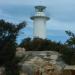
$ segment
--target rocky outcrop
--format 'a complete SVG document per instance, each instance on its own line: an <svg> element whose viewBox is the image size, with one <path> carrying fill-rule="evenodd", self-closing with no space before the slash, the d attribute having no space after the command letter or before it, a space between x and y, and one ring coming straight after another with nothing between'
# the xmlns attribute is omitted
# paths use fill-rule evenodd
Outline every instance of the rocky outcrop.
<svg viewBox="0 0 75 75"><path fill-rule="evenodd" d="M29 51L31 52L27 52L26 54L31 53L32 55L32 57L26 61L26 59L22 64L22 68L23 72L25 72L29 75L30 75L29 71L30 73L31 71L31 75L33 74L34 75L60 75L62 72L64 65L63 67L64 64L59 58L61 55L59 53L51 51ZM61 64L63 63L63 65Z"/></svg>

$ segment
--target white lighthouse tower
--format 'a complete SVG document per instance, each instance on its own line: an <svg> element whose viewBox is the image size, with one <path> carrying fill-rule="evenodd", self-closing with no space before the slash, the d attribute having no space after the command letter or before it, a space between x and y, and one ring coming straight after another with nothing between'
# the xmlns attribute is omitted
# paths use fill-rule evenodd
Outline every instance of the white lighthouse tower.
<svg viewBox="0 0 75 75"><path fill-rule="evenodd" d="M46 38L46 21L49 20L49 16L48 18L45 14L45 8L47 7L43 6L35 6L35 12L36 12L34 16L31 17L31 18L33 21L33 36L36 37L44 39Z"/></svg>

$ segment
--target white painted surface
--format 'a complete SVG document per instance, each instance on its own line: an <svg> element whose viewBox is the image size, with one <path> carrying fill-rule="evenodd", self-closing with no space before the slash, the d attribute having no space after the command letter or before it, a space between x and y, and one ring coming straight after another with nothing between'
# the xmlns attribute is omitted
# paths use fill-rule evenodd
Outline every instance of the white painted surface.
<svg viewBox="0 0 75 75"><path fill-rule="evenodd" d="M36 12L35 16L45 16L45 13L43 12Z"/></svg>
<svg viewBox="0 0 75 75"><path fill-rule="evenodd" d="M36 37L42 38L45 39L46 37L46 19L41 17L37 18L35 18L34 21L33 26L34 24L33 29L33 36Z"/></svg>
<svg viewBox="0 0 75 75"><path fill-rule="evenodd" d="M46 21L50 18L46 16L45 15L45 10L44 12L45 8L44 6L38 6L34 9L37 10L34 17L33 15L31 18L33 21L33 36L34 38L37 37L44 39L46 38Z"/></svg>

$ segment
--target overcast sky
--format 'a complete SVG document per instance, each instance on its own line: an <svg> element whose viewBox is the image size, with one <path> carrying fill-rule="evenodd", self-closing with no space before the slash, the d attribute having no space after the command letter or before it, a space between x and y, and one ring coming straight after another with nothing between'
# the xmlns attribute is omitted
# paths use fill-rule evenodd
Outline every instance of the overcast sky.
<svg viewBox="0 0 75 75"><path fill-rule="evenodd" d="M32 37L33 30L32 32L33 25L31 24L33 24L31 20L30 19L31 16L34 15L35 11L34 10L34 6L39 5L43 5L47 7L46 10L46 15L50 17L50 19L47 23L47 38L52 40L57 41L65 42L67 39L68 38L66 34L65 35L65 30L69 30L75 33L75 0L0 0L0 19L5 19L7 21L15 23L19 23L23 21L26 21L27 23L27 27L24 29L23 30L21 34L21 36L19 36L18 41L18 42L25 37L29 37L28 36Z"/></svg>

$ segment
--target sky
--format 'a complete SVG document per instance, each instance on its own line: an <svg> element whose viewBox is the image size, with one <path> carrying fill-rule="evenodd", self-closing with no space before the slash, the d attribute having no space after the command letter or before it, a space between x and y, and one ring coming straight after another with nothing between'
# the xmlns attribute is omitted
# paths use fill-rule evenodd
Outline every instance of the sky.
<svg viewBox="0 0 75 75"><path fill-rule="evenodd" d="M47 23L47 38L51 40L59 42L57 41L59 41L63 43L69 38L66 34L65 31L68 30L73 31L71 32L75 33L75 0L0 0L0 19L4 19L4 20L9 22L16 23L16 24L22 22L22 21L26 21L27 23L26 29L25 27L20 33L20 37L19 35L17 39L18 44L23 38L30 37L34 36L33 35L33 23L31 19L29 18L35 14L34 6L35 7L37 5L43 5L47 7L46 10L46 15L50 17L50 19Z"/></svg>

